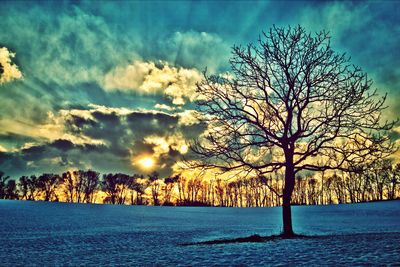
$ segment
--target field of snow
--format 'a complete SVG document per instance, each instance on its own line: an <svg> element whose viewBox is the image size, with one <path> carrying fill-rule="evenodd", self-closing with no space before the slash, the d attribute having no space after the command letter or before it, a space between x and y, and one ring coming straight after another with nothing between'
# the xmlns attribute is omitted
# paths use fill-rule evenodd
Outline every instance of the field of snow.
<svg viewBox="0 0 400 267"><path fill-rule="evenodd" d="M293 216L294 228L297 233L319 236L310 239L277 240L264 243L251 243L183 246L179 244L225 238L245 237L253 234L266 235L279 234L281 229L281 208L250 208L244 209L232 208L164 207L96 205L16 201L0 201L0 266L52 265L88 265L169 266L252 265L256 266L271 265L365 265L400 264L400 201L324 206L293 207Z"/></svg>

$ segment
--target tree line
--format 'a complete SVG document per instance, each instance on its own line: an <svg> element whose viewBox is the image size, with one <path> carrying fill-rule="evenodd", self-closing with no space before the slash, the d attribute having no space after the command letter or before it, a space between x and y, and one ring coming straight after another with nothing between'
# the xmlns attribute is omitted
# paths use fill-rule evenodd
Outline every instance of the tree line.
<svg viewBox="0 0 400 267"><path fill-rule="evenodd" d="M211 180L200 177L187 177L180 174L169 177L163 178L156 172L146 176L138 174L131 175L120 173L111 173L102 175L98 172L91 170L66 171L62 174L44 173L40 175L22 176L16 180L0 172L0 199L43 201L58 201L78 203L101 203L134 205L197 206L248 207L264 207L281 206L284 187L284 174L277 172L267 176L263 176L225 180L221 178L216 178ZM368 165L353 166L350 171L324 172L296 176L296 180L291 201L293 205L317 205L364 202L396 199L400 197L400 163L394 164L389 160L378 160Z"/></svg>

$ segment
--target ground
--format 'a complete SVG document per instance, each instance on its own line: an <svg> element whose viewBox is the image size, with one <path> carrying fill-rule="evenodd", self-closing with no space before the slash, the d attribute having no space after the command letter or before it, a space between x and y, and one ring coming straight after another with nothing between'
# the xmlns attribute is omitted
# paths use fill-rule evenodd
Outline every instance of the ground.
<svg viewBox="0 0 400 267"><path fill-rule="evenodd" d="M263 236L278 234L281 230L281 208L250 208L244 209L232 208L186 207L154 207L76 204L15 201L0 201L0 242L2 246L0 253L0 266L31 265L99 265L182 266L239 265L253 266L272 265L337 265L388 264L400 262L400 201L324 206L293 206L294 230L298 233L313 237L285 240L280 239L259 243L239 243L208 245L195 245L183 246L181 244L244 237L256 234Z"/></svg>

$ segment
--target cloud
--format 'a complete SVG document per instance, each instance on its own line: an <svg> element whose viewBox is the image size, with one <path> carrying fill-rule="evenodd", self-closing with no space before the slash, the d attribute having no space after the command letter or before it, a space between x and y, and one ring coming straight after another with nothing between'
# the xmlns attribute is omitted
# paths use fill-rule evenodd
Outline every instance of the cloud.
<svg viewBox="0 0 400 267"><path fill-rule="evenodd" d="M2 29L8 29L0 31L0 39L2 43L11 45L17 48L21 64L24 68L24 75L31 79L35 78L47 84L70 85L101 80L104 71L110 68L117 62L121 62L127 57L134 58L138 44L135 40L130 40L124 35L116 35L104 19L89 12L86 12L76 5L66 9L55 7L50 4L37 5L29 2L29 8L16 4L9 7L6 15L1 15L2 19L0 23Z"/></svg>
<svg viewBox="0 0 400 267"><path fill-rule="evenodd" d="M64 110L61 110L59 114L54 114L53 112L49 111L45 120L39 124L30 123L25 121L5 119L0 120L0 125L2 125L2 129L0 129L0 135L11 135L23 136L30 139L30 141L21 146L23 148L28 144L35 144L45 142L52 142L58 139L68 140L76 144L102 144L103 141L89 138L83 134L76 135L70 132L66 127L67 120L74 114L75 110L72 110L70 114ZM85 111L83 110L79 116L85 116ZM13 150L18 150L18 147L14 147ZM3 140L1 136L0 140Z"/></svg>
<svg viewBox="0 0 400 267"><path fill-rule="evenodd" d="M192 69L187 69L180 67L169 66L167 62L159 62L160 64L152 62L135 61L131 64L126 66L119 66L107 73L104 79L103 85L106 90L111 90L132 91L144 94L163 94L172 100L173 105L184 105L188 101L193 101L196 97L195 89L196 87L196 83L201 81L202 77L199 71Z"/></svg>
<svg viewBox="0 0 400 267"><path fill-rule="evenodd" d="M105 72L129 58L135 58L138 44L137 40L133 40L126 36L116 34L104 18L85 11L76 5L71 5L67 8L63 5L54 5L50 3L2 3L0 10L0 47L4 46L13 52L17 51L17 64L23 72L23 81L15 83L6 83L1 85L0 96L0 134L7 132L16 133L23 131L27 134L46 139L52 133L50 124L43 128L43 122L48 119L48 112L56 112L61 108L67 108L71 106L86 105L90 103L107 104L111 102L117 105L124 101L131 101L133 106L137 104L131 98L124 99L114 94L108 94L97 85L102 81ZM2 47L0 51L1 63L5 51ZM5 78L0 73L0 82ZM56 132L55 136L61 136Z"/></svg>
<svg viewBox="0 0 400 267"><path fill-rule="evenodd" d="M162 88L156 88L155 87L156 91L147 91L141 88L146 76L151 75L151 72L156 68L154 63L150 62L151 63L145 62L137 61L127 66L121 66L117 67L111 71L106 74L103 85L106 90L139 90L143 91L147 93L154 93Z"/></svg>
<svg viewBox="0 0 400 267"><path fill-rule="evenodd" d="M219 55L225 55L222 51L229 47L218 34L193 31L188 28L162 28L153 27L147 29L143 19L139 19L138 15L146 17L148 15L134 13L131 3L124 8L130 15L126 14L125 21L121 21L121 8L119 4L112 7L116 12L109 12L107 7L107 15L100 13L98 9L84 3L80 3L69 6L30 2L28 3L5 3L4 8L0 10L0 28L8 30L0 31L0 47L5 46L17 53L17 64L23 72L23 82L3 84L5 90L0 90L0 134L5 132L18 133L24 128L37 138L45 139L51 135L50 124L43 128L43 122L48 119L48 111L55 113L59 110L79 106L85 106L89 103L114 107L123 106L131 108L153 108L156 103L172 106L171 110L183 106L195 98L193 94L195 82L202 78L199 71L215 61L220 67ZM112 86L120 89L103 89L106 75L111 79ZM146 75L139 67L147 71L153 70L152 75ZM136 77L130 77L128 73L136 73ZM126 66L137 67L133 71ZM41 127L35 134L35 127ZM202 53L201 57L195 53Z"/></svg>
<svg viewBox="0 0 400 267"><path fill-rule="evenodd" d="M155 109L159 109L168 111L172 111L176 110L176 107L174 107L164 104L160 104L158 103L155 105L154 106Z"/></svg>
<svg viewBox="0 0 400 267"><path fill-rule="evenodd" d="M7 149L5 148L1 145L0 146L0 153L3 152L7 152Z"/></svg>
<svg viewBox="0 0 400 267"><path fill-rule="evenodd" d="M22 78L22 74L18 67L18 66L13 63L11 59L15 57L15 53L10 52L7 47L3 47L1 48L0 49L0 84L11 81L20 79Z"/></svg>
<svg viewBox="0 0 400 267"><path fill-rule="evenodd" d="M184 111L179 113L179 122L183 125L188 125L188 126L197 124L199 123L198 116L200 116L199 112L195 110L190 110L188 109Z"/></svg>
<svg viewBox="0 0 400 267"><path fill-rule="evenodd" d="M160 40L158 45L160 49L164 53L163 57L177 65L183 66L187 68L195 68L201 71L207 70L214 73L226 70L229 66L229 60L231 48L231 44L222 39L217 33L201 32L191 30L184 32L179 31L174 33L164 40L165 39Z"/></svg>
<svg viewBox="0 0 400 267"><path fill-rule="evenodd" d="M181 134L177 134L173 135L163 136L151 135L144 138L144 143L154 145L153 149L154 153L153 155L156 157L160 157L161 155L169 153L171 149L176 150L174 151L179 151L179 153L183 155L187 153L188 151L188 145L183 135Z"/></svg>
<svg viewBox="0 0 400 267"><path fill-rule="evenodd" d="M171 174L173 165L185 155L190 157L187 142L204 131L205 127L191 120L189 113L181 112L170 114L165 112L154 110L119 108L91 104L86 107L71 109L62 109L57 112L49 112L48 117L39 125L28 127L14 123L14 128L10 128L3 136L9 136L8 139L17 138L24 142L18 147L1 152L0 161L0 169L11 174L15 173L19 175L25 173L43 171L55 171L59 172L71 168L93 168L102 172L110 172L114 171L130 173L143 171L138 166L131 164L145 155L151 156L157 161L157 170L163 175ZM0 136L0 143L4 139ZM49 166L52 162L55 166Z"/></svg>

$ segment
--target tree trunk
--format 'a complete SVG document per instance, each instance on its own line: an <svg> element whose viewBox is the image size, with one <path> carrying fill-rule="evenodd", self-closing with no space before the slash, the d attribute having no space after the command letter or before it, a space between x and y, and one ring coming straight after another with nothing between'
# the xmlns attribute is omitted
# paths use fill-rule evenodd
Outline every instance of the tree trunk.
<svg viewBox="0 0 400 267"><path fill-rule="evenodd" d="M286 166L285 171L285 184L283 194L283 203L282 207L283 211L282 216L283 214L283 231L282 235L285 237L290 237L294 236L292 224L291 207L291 198L294 187L295 181L294 175L295 176L293 161L293 153L289 148L289 151L285 151Z"/></svg>
<svg viewBox="0 0 400 267"><path fill-rule="evenodd" d="M390 199L392 200L396 199L396 180L394 177L392 180L392 185L391 192L390 196L391 194Z"/></svg>
<svg viewBox="0 0 400 267"><path fill-rule="evenodd" d="M290 197L288 197L284 195L283 198L283 207L282 205L283 211L283 231L282 235L286 237L289 237L294 235L293 229L292 226L291 207L290 201Z"/></svg>

